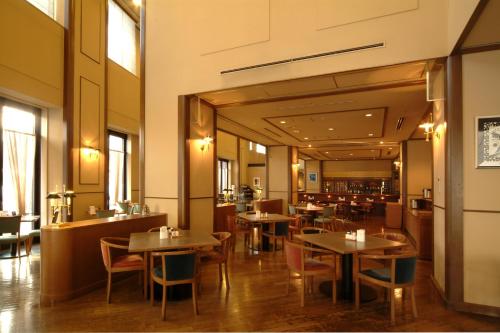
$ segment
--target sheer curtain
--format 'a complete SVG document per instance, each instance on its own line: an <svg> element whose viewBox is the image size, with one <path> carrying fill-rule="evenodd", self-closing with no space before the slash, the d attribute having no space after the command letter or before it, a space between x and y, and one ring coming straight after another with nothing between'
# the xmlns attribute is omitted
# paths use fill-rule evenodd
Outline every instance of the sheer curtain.
<svg viewBox="0 0 500 333"><path fill-rule="evenodd" d="M124 170L124 153L110 150L109 153L109 189L108 187L109 195L109 209L117 208L115 203L124 200L123 194L124 192L123 184Z"/></svg>

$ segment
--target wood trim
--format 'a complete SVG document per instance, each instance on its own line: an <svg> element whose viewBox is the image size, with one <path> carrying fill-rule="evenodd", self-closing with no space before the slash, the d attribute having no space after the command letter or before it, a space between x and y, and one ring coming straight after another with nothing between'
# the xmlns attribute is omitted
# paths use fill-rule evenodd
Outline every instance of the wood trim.
<svg viewBox="0 0 500 333"><path fill-rule="evenodd" d="M212 106L210 108L212 112L212 116L213 124L212 122L213 140L213 153L212 157L213 173L213 179L212 177L213 182L212 186L213 190L212 194L213 202L213 219L212 224L213 228L212 230L213 232L217 231L217 213L218 193L217 189L218 183L218 164L217 147L218 143L217 132L217 113L216 109Z"/></svg>
<svg viewBox="0 0 500 333"><path fill-rule="evenodd" d="M500 214L500 210L479 210L467 209L463 209L463 212L482 213L487 213Z"/></svg>
<svg viewBox="0 0 500 333"><path fill-rule="evenodd" d="M158 199L173 200L179 200L179 198L177 197L165 197L151 196L147 196L144 198L153 199Z"/></svg>
<svg viewBox="0 0 500 333"><path fill-rule="evenodd" d="M293 203L292 188L293 190L292 183L293 179L292 168L292 162L293 164L292 157L292 147L290 146L287 147L288 163L287 167L288 179L288 203L292 204ZM266 181L267 183L267 178Z"/></svg>
<svg viewBox="0 0 500 333"><path fill-rule="evenodd" d="M447 208L434 204L433 203L433 207L439 208L440 209L444 210Z"/></svg>
<svg viewBox="0 0 500 333"><path fill-rule="evenodd" d="M495 43L493 44L489 44L471 47L463 49L460 50L460 54L466 54L484 52L498 50L500 49L500 43Z"/></svg>
<svg viewBox="0 0 500 333"><path fill-rule="evenodd" d="M473 313L485 315L495 317L500 317L500 307L491 306L479 304L470 303L466 302L461 302L461 303L454 306L455 310L469 313Z"/></svg>
<svg viewBox="0 0 500 333"><path fill-rule="evenodd" d="M490 0L480 0L473 13L469 19L465 27L457 41L451 53L451 56L459 54L465 41L476 24L489 1Z"/></svg>
<svg viewBox="0 0 500 333"><path fill-rule="evenodd" d="M429 277L432 283L432 284L438 293L444 303L446 304L448 303L445 297L445 294L443 290L439 284L438 283L433 274L432 273Z"/></svg>
<svg viewBox="0 0 500 333"><path fill-rule="evenodd" d="M82 49L83 33L83 2L86 0L81 0L80 3L80 53L87 57L90 60L96 63L96 64L100 64L100 59L95 60L97 59L95 59L90 55L84 52L83 47ZM102 11L101 9L102 1L99 1L99 42L98 40L99 49L98 53L100 58L101 52L101 27L102 29L101 21L102 23L101 16ZM106 30L105 37L107 40L107 16L106 19ZM107 0L105 5L106 15L107 13ZM107 55L107 50L105 52ZM107 58L106 56L105 59Z"/></svg>
<svg viewBox="0 0 500 333"><path fill-rule="evenodd" d="M241 168L240 153L241 155L240 148L241 150L240 143L240 138L238 137L236 137L236 149L237 147L236 165L235 167L237 168L236 173L237 176L236 177L237 181L235 183L237 189L238 189L241 183ZM267 153L267 149L266 147L266 151ZM267 178L266 181L267 183Z"/></svg>
<svg viewBox="0 0 500 333"><path fill-rule="evenodd" d="M204 196L200 197L190 197L189 200L193 200L208 199L212 199L215 197L211 196Z"/></svg>
<svg viewBox="0 0 500 333"><path fill-rule="evenodd" d="M268 198L269 198L269 192L270 194L269 187L269 151L269 147L266 146L266 162L265 160L266 168L266 190L265 197Z"/></svg>
<svg viewBox="0 0 500 333"><path fill-rule="evenodd" d="M108 69L108 61L104 61L104 131L105 135L104 142L104 155L105 153L104 162L104 206L109 210L109 153L108 149L109 145L108 126L108 84L109 80ZM108 56L108 18L109 12L108 3L106 0L105 5L105 22L104 45L105 43L104 52L104 59L106 60ZM127 197L127 153L126 144L129 136L125 135L124 166L124 191L123 198L126 199ZM103 156L102 152L100 155Z"/></svg>
<svg viewBox="0 0 500 333"><path fill-rule="evenodd" d="M146 57L146 37L146 0L142 0L140 12L140 119L139 142L139 200L141 204L145 204L145 96L146 88L145 90L146 78Z"/></svg>
<svg viewBox="0 0 500 333"><path fill-rule="evenodd" d="M407 207L407 201L408 195L407 191L408 187L408 166L407 168L408 160L408 152L407 141L401 141L401 165L402 165L400 182L401 186L401 193L400 191L401 199L402 211L406 213ZM406 226L406 215L407 214L403 213L403 226Z"/></svg>
<svg viewBox="0 0 500 333"><path fill-rule="evenodd" d="M445 295L451 304L458 304L463 302L464 292L463 249L463 139L462 90L462 66L461 55L454 55L449 57L447 61L446 82L445 119L447 123L445 154L445 248Z"/></svg>
<svg viewBox="0 0 500 333"><path fill-rule="evenodd" d="M190 123L190 105L189 107L190 99L188 96L184 95L178 97L178 177L178 193L179 197L178 206L178 224L179 228L188 230L190 228L189 219L189 197L190 175L189 169L190 161L190 147L189 143Z"/></svg>

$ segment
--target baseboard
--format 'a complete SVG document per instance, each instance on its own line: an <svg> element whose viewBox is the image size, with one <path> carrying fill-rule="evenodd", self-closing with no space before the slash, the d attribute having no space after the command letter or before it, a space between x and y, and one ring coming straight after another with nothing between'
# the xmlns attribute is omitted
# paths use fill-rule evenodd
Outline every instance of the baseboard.
<svg viewBox="0 0 500 333"><path fill-rule="evenodd" d="M462 312L472 313L484 315L494 317L499 317L500 319L500 307L491 306L487 305L477 304L465 302L461 302L463 303L456 304L454 307L455 310Z"/></svg>

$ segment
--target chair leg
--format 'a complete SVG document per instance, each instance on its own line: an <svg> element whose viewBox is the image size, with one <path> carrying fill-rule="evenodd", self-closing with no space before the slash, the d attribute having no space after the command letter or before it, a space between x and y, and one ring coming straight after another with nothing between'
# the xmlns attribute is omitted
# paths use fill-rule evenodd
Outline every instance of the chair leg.
<svg viewBox="0 0 500 333"><path fill-rule="evenodd" d="M306 286L307 279L306 276L302 276L302 282L303 280L301 291L301 307L304 307L304 301Z"/></svg>
<svg viewBox="0 0 500 333"><path fill-rule="evenodd" d="M230 288L228 273L228 266L226 261L224 264L225 279L226 285L226 289L229 290Z"/></svg>
<svg viewBox="0 0 500 333"><path fill-rule="evenodd" d="M391 294L390 296L391 318L391 324L395 324L395 293L393 288L389 289Z"/></svg>
<svg viewBox="0 0 500 333"><path fill-rule="evenodd" d="M359 310L360 306L360 280L357 276L355 279L355 309L358 310Z"/></svg>
<svg viewBox="0 0 500 333"><path fill-rule="evenodd" d="M417 311L415 299L414 287L412 285L411 290L411 296L412 310L414 318L418 318L416 317L418 316Z"/></svg>
<svg viewBox="0 0 500 333"><path fill-rule="evenodd" d="M164 285L162 285L162 313L161 317L163 321L164 320L166 319L166 303L167 299L166 294L167 287Z"/></svg>
<svg viewBox="0 0 500 333"><path fill-rule="evenodd" d="M147 271L146 267L144 267L143 276L143 295L144 299L147 299L147 287L148 285L147 280L148 282L147 275Z"/></svg>
<svg viewBox="0 0 500 333"><path fill-rule="evenodd" d="M198 309L197 294L196 290L197 290L196 282L193 282L192 285L192 294L193 304L193 308L195 315L198 315L199 313Z"/></svg>
<svg viewBox="0 0 500 333"><path fill-rule="evenodd" d="M108 305L110 303L111 289L112 276L111 272L108 272L107 290L107 301Z"/></svg>
<svg viewBox="0 0 500 333"><path fill-rule="evenodd" d="M286 254L285 253L284 246L285 238L283 237L281 241L281 245L282 255Z"/></svg>
<svg viewBox="0 0 500 333"><path fill-rule="evenodd" d="M223 279L222 274L222 263L219 263L219 287L222 287L222 283Z"/></svg>
<svg viewBox="0 0 500 333"><path fill-rule="evenodd" d="M154 306L154 282L152 278L149 279L150 295L150 302L151 306Z"/></svg>
<svg viewBox="0 0 500 333"><path fill-rule="evenodd" d="M336 282L336 275L335 268L333 272L332 289L332 300L333 304L336 304L337 300ZM334 259L335 261L335 258Z"/></svg>
<svg viewBox="0 0 500 333"><path fill-rule="evenodd" d="M291 276L291 272L289 268L288 271L288 277L287 286L287 290L286 295L288 296L289 294L290 284Z"/></svg>
<svg viewBox="0 0 500 333"><path fill-rule="evenodd" d="M24 241L25 251L27 256L29 256L30 252L29 245L29 239L27 239Z"/></svg>

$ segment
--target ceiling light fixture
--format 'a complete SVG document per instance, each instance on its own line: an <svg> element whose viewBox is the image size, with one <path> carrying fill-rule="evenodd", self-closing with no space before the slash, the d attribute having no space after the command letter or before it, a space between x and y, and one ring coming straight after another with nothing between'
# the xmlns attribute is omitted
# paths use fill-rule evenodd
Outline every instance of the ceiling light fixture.
<svg viewBox="0 0 500 333"><path fill-rule="evenodd" d="M387 149L391 150L394 148L390 147Z"/></svg>
<svg viewBox="0 0 500 333"><path fill-rule="evenodd" d="M310 148L313 146L310 144L307 146Z"/></svg>
<svg viewBox="0 0 500 333"><path fill-rule="evenodd" d="M419 125L419 128L423 128L426 137L426 141L427 143L430 139L430 136L433 134L434 130L433 116L430 112L429 121Z"/></svg>
<svg viewBox="0 0 500 333"><path fill-rule="evenodd" d="M329 131L333 131L335 129L331 128L328 128Z"/></svg>
<svg viewBox="0 0 500 333"><path fill-rule="evenodd" d="M375 135L373 133L369 133L369 134L367 135L371 137Z"/></svg>
<svg viewBox="0 0 500 333"><path fill-rule="evenodd" d="M327 152L324 153L329 154L328 150Z"/></svg>
<svg viewBox="0 0 500 333"><path fill-rule="evenodd" d="M372 113L368 113L364 115L366 116L364 117L372 117Z"/></svg>
<svg viewBox="0 0 500 333"><path fill-rule="evenodd" d="M286 121L283 120L279 122L282 124L286 124Z"/></svg>
<svg viewBox="0 0 500 333"><path fill-rule="evenodd" d="M309 138L308 137L304 137L304 140L308 140Z"/></svg>
<svg viewBox="0 0 500 333"><path fill-rule="evenodd" d="M137 6L141 6L142 4L142 0L133 0L134 5Z"/></svg>
<svg viewBox="0 0 500 333"><path fill-rule="evenodd" d="M355 154L351 153L348 155L352 156Z"/></svg>
<svg viewBox="0 0 500 333"><path fill-rule="evenodd" d="M384 144L384 141L381 141L378 143L383 144Z"/></svg>

